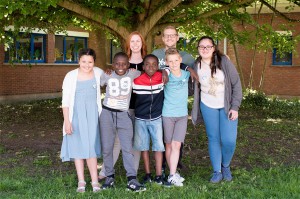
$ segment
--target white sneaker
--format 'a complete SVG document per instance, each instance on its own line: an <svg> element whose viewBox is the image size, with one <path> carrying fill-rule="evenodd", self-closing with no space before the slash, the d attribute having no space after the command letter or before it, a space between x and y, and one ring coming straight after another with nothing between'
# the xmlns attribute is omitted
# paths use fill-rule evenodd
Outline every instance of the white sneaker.
<svg viewBox="0 0 300 199"><path fill-rule="evenodd" d="M177 177L178 179L179 177L179 180L181 183L185 181L185 180L186 179L181 176L180 175L177 171L175 174Z"/></svg>
<svg viewBox="0 0 300 199"><path fill-rule="evenodd" d="M179 187L183 186L183 184L180 180L176 174L172 175L169 175L168 180L168 182L175 186L181 186Z"/></svg>

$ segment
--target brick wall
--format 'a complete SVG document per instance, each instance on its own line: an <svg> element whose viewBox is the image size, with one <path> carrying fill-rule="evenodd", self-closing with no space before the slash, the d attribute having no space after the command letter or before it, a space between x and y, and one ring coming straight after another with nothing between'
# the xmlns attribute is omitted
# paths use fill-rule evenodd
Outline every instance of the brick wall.
<svg viewBox="0 0 300 199"><path fill-rule="evenodd" d="M61 87L64 76L69 71L77 67L77 64L54 64L55 57L54 52L55 36L51 34L47 36L47 47L46 64L33 64L31 68L24 64L16 64L13 68L8 64L4 64L4 50L3 46L0 46L0 96L6 96L28 94L37 94L61 92ZM264 59L266 56L265 78L263 90L266 94L284 95L293 96L300 96L300 58L294 55L293 58L293 66L272 66L272 52L265 53L261 52L257 52L254 60L253 87L257 89L260 82L261 73L264 68ZM90 32L90 35L88 39L88 47L95 49L97 56L96 65L105 70L109 62L110 52L110 43L107 41L103 32L97 31L95 32ZM237 55L241 68L245 84L247 87L249 80L254 51L246 50L243 46L237 45ZM236 64L236 56L232 45L228 41L227 49L227 53L232 61ZM274 26L275 28L282 24L288 23L281 18L277 17L276 16ZM300 35L300 25L295 23L293 35ZM155 37L154 42L160 47L162 46L161 35ZM266 14L261 16L261 21L271 21L271 16ZM288 16L292 18L299 18L300 13L288 14ZM223 44L221 41L220 48L223 52ZM297 51L300 52L300 43L297 47ZM79 29L71 29L69 30L83 31ZM246 28L250 30L250 26Z"/></svg>
<svg viewBox="0 0 300 199"><path fill-rule="evenodd" d="M9 65L4 65L0 68L1 80L0 91L1 95L16 95L25 94L50 93L61 92L61 88L63 79L66 73L71 70L78 66L54 65L34 65L30 68L25 65L18 64L13 67Z"/></svg>
<svg viewBox="0 0 300 199"><path fill-rule="evenodd" d="M96 52L96 59L95 66L97 66L103 69L105 69L107 66L107 57L106 55L109 51L110 53L110 43L106 38L105 34L102 33L104 32L96 31L94 33L90 32L90 35L88 41L88 47L94 49Z"/></svg>
<svg viewBox="0 0 300 199"><path fill-rule="evenodd" d="M246 86L249 84L252 61L253 61L253 88L257 89L259 88L262 72L265 69L264 77L264 81L262 89L266 94L271 95L298 96L300 96L300 57L293 52L292 66L272 66L272 51L268 51L267 53L257 51L255 55L253 50L247 50L244 46L237 45L237 55L240 66L241 66L245 84ZM275 17L274 19L273 26L275 30L280 30L278 26L289 23L280 17ZM237 62L233 46L232 44L228 43L227 53L233 62L236 64ZM262 14L259 22L271 22L271 15L266 14ZM293 36L296 36L300 34L300 27L299 23L294 23L292 29L294 29ZM293 13L287 15L292 19L299 18L300 13ZM297 46L296 51L300 53L300 42ZM246 28L249 30L254 30L249 27ZM266 65L265 62L265 57L266 59ZM238 26L237 28L242 28ZM220 49L223 51L223 48Z"/></svg>
<svg viewBox="0 0 300 199"><path fill-rule="evenodd" d="M13 66L7 63L4 63L4 48L2 44L0 47L0 97L19 95L34 94L56 93L61 91L62 84L64 77L68 71L73 70L79 66L76 64L58 64L54 63L55 59L55 55L54 51L55 45L55 36L52 34L48 34L46 41L46 50L47 48L46 61L48 63L38 64L32 64L32 68L25 64L16 64ZM88 40L88 47L93 48L96 52L97 57L95 65L101 68L106 68L106 53L105 51L107 43L105 35L99 32L94 33L90 33ZM72 30L79 31L83 30L73 28Z"/></svg>

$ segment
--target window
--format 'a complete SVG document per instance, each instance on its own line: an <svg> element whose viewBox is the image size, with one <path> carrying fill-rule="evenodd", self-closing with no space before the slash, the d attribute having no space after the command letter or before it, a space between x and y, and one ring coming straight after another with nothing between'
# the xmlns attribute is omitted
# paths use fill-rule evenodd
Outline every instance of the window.
<svg viewBox="0 0 300 199"><path fill-rule="evenodd" d="M277 54L277 50L275 47L273 50L273 60L272 64L275 65L292 65L292 53L287 52L282 54L281 56L278 52Z"/></svg>
<svg viewBox="0 0 300 199"><path fill-rule="evenodd" d="M272 61L272 65L292 65L292 51L291 47L293 46L292 35L293 34L289 31L276 31L277 35L275 42L273 42L273 50Z"/></svg>
<svg viewBox="0 0 300 199"><path fill-rule="evenodd" d="M45 47L46 35L44 34L33 34L35 33L30 34L20 33L18 38L17 39L12 36L8 33L7 32L7 36L9 40L5 45L5 62L15 62L30 63L41 62L45 62Z"/></svg>
<svg viewBox="0 0 300 199"><path fill-rule="evenodd" d="M111 65L113 61L113 57L115 56L115 54L122 51L121 47L118 47L118 46L114 40L110 40L110 63Z"/></svg>
<svg viewBox="0 0 300 199"><path fill-rule="evenodd" d="M55 62L60 63L77 63L78 61L78 51L83 48L87 48L87 38L82 37L78 37L64 36L56 35L55 38Z"/></svg>

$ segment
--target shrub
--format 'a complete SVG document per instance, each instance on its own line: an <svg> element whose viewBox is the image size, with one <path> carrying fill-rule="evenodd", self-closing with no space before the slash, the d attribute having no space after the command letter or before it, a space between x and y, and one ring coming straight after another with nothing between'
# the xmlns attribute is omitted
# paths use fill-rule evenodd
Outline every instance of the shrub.
<svg viewBox="0 0 300 199"><path fill-rule="evenodd" d="M300 100L298 99L286 100L288 99L280 99L277 97L269 97L267 96L262 92L257 91L249 89L246 89L246 91L244 91L243 100L241 108L244 109L249 109L258 110L260 114L261 115L270 118L278 118L299 119L300 117Z"/></svg>
<svg viewBox="0 0 300 199"><path fill-rule="evenodd" d="M256 109L267 108L269 105L269 101L267 97L263 92L250 89L246 89L243 94L243 101L242 103L245 108L252 108Z"/></svg>

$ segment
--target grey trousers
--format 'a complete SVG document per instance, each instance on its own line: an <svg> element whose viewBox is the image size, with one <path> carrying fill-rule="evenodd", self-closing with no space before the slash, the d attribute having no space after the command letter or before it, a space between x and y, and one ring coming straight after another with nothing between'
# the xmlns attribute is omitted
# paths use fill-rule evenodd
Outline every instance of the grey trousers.
<svg viewBox="0 0 300 199"><path fill-rule="evenodd" d="M118 135L116 135L114 144L113 153L113 161L114 165L115 165L119 157L119 156L121 149L120 141L119 140ZM134 156L134 167L137 172L138 173L140 157L141 155L141 151L132 150L132 152ZM99 176L104 177L106 177L105 172L106 174L105 168L103 162L102 165L100 172L99 170Z"/></svg>
<svg viewBox="0 0 300 199"><path fill-rule="evenodd" d="M100 116L100 124L101 144L103 156L103 160L105 169L105 176L109 176L115 174L113 157L113 153L114 145L116 134L118 134L121 146L123 160L123 164L125 168L126 172L126 176L136 176L137 172L134 166L134 156L132 152L133 138L133 131L132 122L127 112L115 112L105 109L103 109Z"/></svg>

